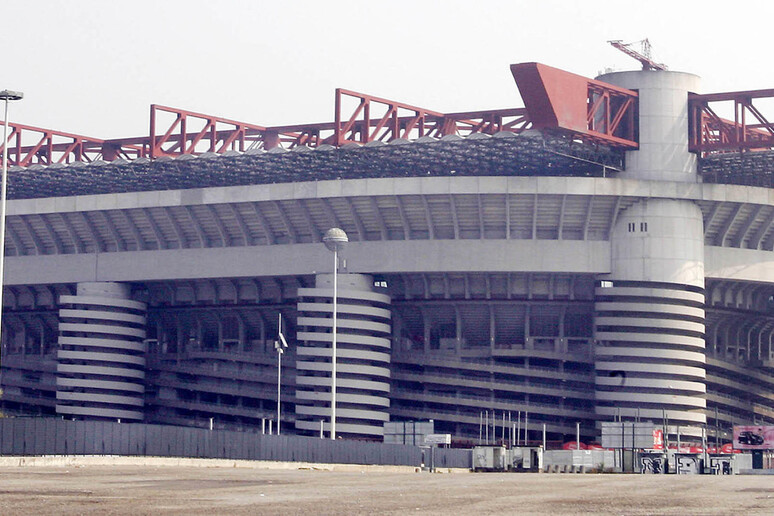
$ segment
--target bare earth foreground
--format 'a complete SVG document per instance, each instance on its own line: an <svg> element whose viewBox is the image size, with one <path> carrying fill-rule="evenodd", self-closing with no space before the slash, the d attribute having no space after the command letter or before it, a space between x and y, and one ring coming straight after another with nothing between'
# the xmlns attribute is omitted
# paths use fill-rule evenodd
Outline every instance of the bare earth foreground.
<svg viewBox="0 0 774 516"><path fill-rule="evenodd" d="M774 476L739 476L733 477L537 474L450 474L325 471L163 466L0 467L0 514L150 514L161 513L184 514L498 514L508 513L539 514L774 514Z"/></svg>

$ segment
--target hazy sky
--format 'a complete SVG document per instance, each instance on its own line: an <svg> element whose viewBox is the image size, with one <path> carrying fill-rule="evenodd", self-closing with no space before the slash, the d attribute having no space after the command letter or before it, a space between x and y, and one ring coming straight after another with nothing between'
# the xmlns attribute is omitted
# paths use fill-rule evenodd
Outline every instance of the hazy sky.
<svg viewBox="0 0 774 516"><path fill-rule="evenodd" d="M632 41L650 38L656 59L673 69L702 75L704 92L774 87L774 67L771 63L771 24L774 19L774 1L566 1L544 0L361 1L133 0L28 0L12 2L0 2L0 41L3 51L0 87L24 91L25 99L12 105L11 121L103 138L148 135L148 105L157 103L264 125L332 121L334 88L344 87L444 112L523 106L507 65L533 60L591 77L605 68L636 69L637 63L606 44L609 39Z"/></svg>

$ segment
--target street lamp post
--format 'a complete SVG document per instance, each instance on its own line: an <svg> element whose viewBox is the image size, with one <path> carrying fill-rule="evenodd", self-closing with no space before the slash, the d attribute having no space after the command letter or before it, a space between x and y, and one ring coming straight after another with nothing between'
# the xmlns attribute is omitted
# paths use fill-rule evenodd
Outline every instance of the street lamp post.
<svg viewBox="0 0 774 516"><path fill-rule="evenodd" d="M282 313L279 314L278 329L278 339L275 343L275 348L278 354L278 369L277 392L277 435L280 435L281 427L281 365L282 355L288 346L287 342L282 332Z"/></svg>
<svg viewBox="0 0 774 516"><path fill-rule="evenodd" d="M7 195L7 175L8 145L8 102L14 100L21 100L24 96L22 92L6 90L0 91L0 100L4 100L4 127L2 147L3 154L2 159L2 176L0 192L0 348L2 348L2 341L3 337L2 326L2 317L4 274L5 242L5 230ZM0 365L0 372L3 370Z"/></svg>
<svg viewBox="0 0 774 516"><path fill-rule="evenodd" d="M331 412L330 439L336 439L336 394L337 346L337 285L338 263L338 252L343 249L348 240L346 233L341 228L331 228L324 234L323 241L327 249L334 253L333 284L332 342L331 373Z"/></svg>

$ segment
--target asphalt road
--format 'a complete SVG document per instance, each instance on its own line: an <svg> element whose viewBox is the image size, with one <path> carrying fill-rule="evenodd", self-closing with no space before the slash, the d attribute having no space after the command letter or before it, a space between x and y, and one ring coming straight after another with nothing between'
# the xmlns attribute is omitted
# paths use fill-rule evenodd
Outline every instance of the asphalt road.
<svg viewBox="0 0 774 516"><path fill-rule="evenodd" d="M72 467L0 467L0 513L5 514L261 514L305 515L352 514L553 514L774 514L774 476L675 476L536 474L446 474L243 469L239 468L116 466L76 466Z"/></svg>

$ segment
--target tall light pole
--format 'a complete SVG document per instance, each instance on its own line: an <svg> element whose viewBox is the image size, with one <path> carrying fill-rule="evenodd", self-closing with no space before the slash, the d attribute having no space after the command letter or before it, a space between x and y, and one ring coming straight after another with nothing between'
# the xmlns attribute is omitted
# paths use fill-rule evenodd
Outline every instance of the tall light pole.
<svg viewBox="0 0 774 516"><path fill-rule="evenodd" d="M2 317L4 274L5 242L5 230L7 195L7 185L8 135L8 107L9 101L16 100L21 100L24 96L22 92L6 90L0 91L0 100L4 100L4 127L2 147L3 154L2 163L2 176L0 192L0 350L2 347ZM0 373L3 370L0 364Z"/></svg>
<svg viewBox="0 0 774 516"><path fill-rule="evenodd" d="M277 393L277 435L280 435L281 427L281 361L285 348L289 348L287 342L282 332L282 313L279 314L278 329L278 339L275 343L275 348L278 354L278 370Z"/></svg>
<svg viewBox="0 0 774 516"><path fill-rule="evenodd" d="M323 241L327 249L334 252L333 283L333 309L332 332L331 384L331 415L330 438L336 440L336 381L337 359L336 355L337 351L337 284L338 262L338 252L343 249L348 240L346 233L341 228L331 228L324 234Z"/></svg>

